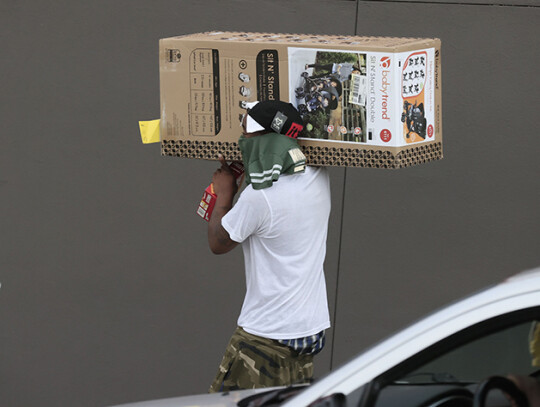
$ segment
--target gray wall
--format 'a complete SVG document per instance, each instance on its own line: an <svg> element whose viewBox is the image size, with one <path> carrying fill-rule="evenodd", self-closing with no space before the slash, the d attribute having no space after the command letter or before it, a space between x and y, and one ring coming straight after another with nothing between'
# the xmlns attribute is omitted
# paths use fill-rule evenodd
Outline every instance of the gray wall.
<svg viewBox="0 0 540 407"><path fill-rule="evenodd" d="M442 38L444 160L398 171L332 168L333 205L326 268L333 323L328 347L318 359L317 376L325 373L369 345L437 307L526 268L540 265L540 191L537 126L540 7L537 0L466 1L459 5L454 1L235 0L221 1L23 1L3 0L0 4L1 83L0 214L0 406L94 406L204 392L212 380L240 308L244 288L241 250L220 257L212 256L206 245L206 225L193 213L216 163L160 156L159 146L141 144L137 121L159 118L158 39L192 32L221 30L436 37Z"/></svg>

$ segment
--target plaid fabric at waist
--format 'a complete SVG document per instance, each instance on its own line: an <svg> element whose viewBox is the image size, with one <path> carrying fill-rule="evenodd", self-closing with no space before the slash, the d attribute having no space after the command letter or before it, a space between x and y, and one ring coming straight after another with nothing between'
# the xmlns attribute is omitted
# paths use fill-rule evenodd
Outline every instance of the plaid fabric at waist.
<svg viewBox="0 0 540 407"><path fill-rule="evenodd" d="M294 350L300 354L307 354L314 355L320 352L323 348L325 344L325 331L323 330L317 334L301 338L281 340L278 340L278 342L289 347Z"/></svg>

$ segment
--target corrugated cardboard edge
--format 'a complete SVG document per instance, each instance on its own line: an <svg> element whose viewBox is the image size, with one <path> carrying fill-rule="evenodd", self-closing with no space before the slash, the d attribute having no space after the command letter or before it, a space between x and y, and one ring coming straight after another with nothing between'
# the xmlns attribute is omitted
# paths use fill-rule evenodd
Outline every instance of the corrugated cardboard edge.
<svg viewBox="0 0 540 407"><path fill-rule="evenodd" d="M434 42L440 44L440 38L394 37L372 36L321 35L313 34L280 33L254 32L213 31L188 34L161 39L164 40L172 39L193 40L194 42L205 41L227 42L233 41L263 44L296 44L299 46L318 47L326 45L330 45L339 49L342 47L349 47L357 44L362 46L362 50L369 51L381 51L404 52L421 47L427 47L432 46Z"/></svg>
<svg viewBox="0 0 540 407"><path fill-rule="evenodd" d="M425 163L431 161L443 159L442 142L431 142L400 151L396 154L387 150L380 150L344 148L331 148L324 146L300 146L306 156L308 165L331 166L344 166L374 168L397 169ZM235 161L241 161L242 157L237 143L229 142L197 141L185 141L163 140L161 152L163 156L172 156L199 159L218 160L218 154L222 154L226 160Z"/></svg>

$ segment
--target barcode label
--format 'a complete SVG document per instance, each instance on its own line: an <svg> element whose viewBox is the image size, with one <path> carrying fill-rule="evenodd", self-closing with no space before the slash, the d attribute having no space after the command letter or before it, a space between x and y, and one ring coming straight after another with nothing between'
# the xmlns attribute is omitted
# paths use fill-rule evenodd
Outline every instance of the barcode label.
<svg viewBox="0 0 540 407"><path fill-rule="evenodd" d="M367 76L363 75L356 74L352 74L351 79L351 90L349 96L349 103L364 106L366 105L367 93Z"/></svg>

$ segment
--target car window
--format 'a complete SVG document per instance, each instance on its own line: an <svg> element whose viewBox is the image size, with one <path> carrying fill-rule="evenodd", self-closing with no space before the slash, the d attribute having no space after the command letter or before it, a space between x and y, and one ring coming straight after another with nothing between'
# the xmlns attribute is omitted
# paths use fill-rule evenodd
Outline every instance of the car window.
<svg viewBox="0 0 540 407"><path fill-rule="evenodd" d="M442 354L431 361L421 366L401 377L395 382L402 383L438 383L461 382L477 383L492 375L501 375L505 376L510 373L528 375L537 370L532 364L533 358L530 351L531 339L531 333L534 332L535 323L531 320L512 326L467 342L448 352Z"/></svg>

